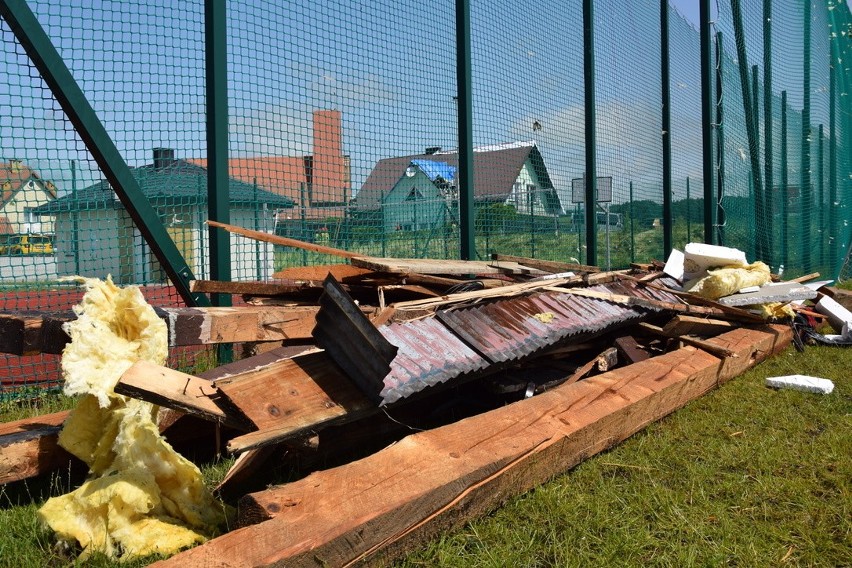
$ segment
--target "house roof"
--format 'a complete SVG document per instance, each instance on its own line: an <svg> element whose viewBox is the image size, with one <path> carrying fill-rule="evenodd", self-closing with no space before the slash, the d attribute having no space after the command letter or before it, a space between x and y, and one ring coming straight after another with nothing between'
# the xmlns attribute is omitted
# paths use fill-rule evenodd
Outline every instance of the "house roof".
<svg viewBox="0 0 852 568"><path fill-rule="evenodd" d="M473 161L474 177L474 198L479 200L488 199L502 199L508 196L525 162L530 159L543 189L553 187L541 155L534 142L517 142L508 144L488 146L474 149ZM454 169L458 167L458 151L432 153L382 159L376 165L356 196L357 207L370 209L378 207L382 194L388 194L412 162L417 163L419 168L425 162L441 163Z"/></svg>
<svg viewBox="0 0 852 568"><path fill-rule="evenodd" d="M232 178L252 185L256 183L262 188L270 192L288 197L298 204L301 198L300 193L302 185L308 182L306 174L305 158L301 156L293 157L281 156L265 157L228 158L229 174ZM206 168L207 159L194 158L185 160L191 164Z"/></svg>
<svg viewBox="0 0 852 568"><path fill-rule="evenodd" d="M0 197L0 205L4 205L9 202L16 192L29 180L37 180L48 194L54 199L57 195L56 188L52 182L41 179L37 172L26 165L19 161L14 160L6 163L0 163L0 190L2 190L2 197Z"/></svg>
<svg viewBox="0 0 852 568"><path fill-rule="evenodd" d="M137 180L144 195L153 203L159 205L192 204L207 203L207 172L206 168L175 158L162 167L147 165L131 169L132 176ZM52 214L64 211L110 207L122 207L109 182L103 180L97 183L34 209L34 214ZM229 195L231 204L265 204L277 208L287 208L295 206L293 200L229 177Z"/></svg>

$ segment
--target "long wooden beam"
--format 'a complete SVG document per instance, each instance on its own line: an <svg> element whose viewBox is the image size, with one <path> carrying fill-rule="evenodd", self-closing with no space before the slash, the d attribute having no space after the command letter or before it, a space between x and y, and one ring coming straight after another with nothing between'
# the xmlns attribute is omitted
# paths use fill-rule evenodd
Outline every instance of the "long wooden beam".
<svg viewBox="0 0 852 568"><path fill-rule="evenodd" d="M495 261L509 261L540 270L553 273L557 273L573 271L591 273L596 273L601 271L600 267L573 263L568 263L535 259L496 253L492 253L491 258Z"/></svg>
<svg viewBox="0 0 852 568"><path fill-rule="evenodd" d="M318 306L240 306L233 307L177 308L156 308L157 313L169 324L169 346L205 345L209 344L274 341L311 339ZM18 355L60 354L70 339L62 328L62 324L77 318L71 311L55 312L42 312L28 311L0 313L0 352Z"/></svg>
<svg viewBox="0 0 852 568"><path fill-rule="evenodd" d="M419 433L357 462L314 473L304 479L248 496L241 501L241 519L268 519L261 523L243 527L152 566L161 568L215 566L346 566L381 556L383 561L423 544L440 532L489 511L513 495L525 492L597 453L616 444L789 344L791 329L781 326L766 326L760 329L739 329L710 340L740 355L724 360L691 347L633 364L437 429Z"/></svg>

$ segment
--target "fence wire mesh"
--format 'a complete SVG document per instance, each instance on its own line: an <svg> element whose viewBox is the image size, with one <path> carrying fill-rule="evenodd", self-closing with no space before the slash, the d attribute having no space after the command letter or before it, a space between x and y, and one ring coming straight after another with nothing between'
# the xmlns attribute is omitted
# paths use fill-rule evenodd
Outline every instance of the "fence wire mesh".
<svg viewBox="0 0 852 568"><path fill-rule="evenodd" d="M788 277L817 271L828 277L849 276L852 112L849 100L852 20L847 2L718 0L711 3L713 172L712 191L705 192L700 27L695 1L667 4L670 76L671 222L665 218L661 103L663 42L660 3L635 0L594 1L595 67L584 70L583 3L473 2L469 4L472 76L474 247L477 258L499 253L566 261L587 262L586 206L594 208L597 264L613 269L666 256L664 233L671 229L673 247L706 240L739 248ZM235 0L227 3L228 210L232 224L375 256L458 258L461 245L459 119L456 1L262 2ZM127 164L145 197L197 279L211 278L211 248L208 233L208 151L204 0L101 2L31 0L27 2ZM67 310L81 298L81 288L60 278L78 275L140 285L151 304L177 307L183 302L157 258L6 19L0 21L0 131L0 311ZM231 237L230 273L233 280L266 280L284 267L333 262L335 257ZM0 356L0 392L58 384L58 355ZM594 120L598 203L585 203L586 126ZM186 349L174 352L171 363L187 368L212 356L207 349ZM709 194L716 219L713 235L705 235L705 199ZM585 106L584 78L592 72L595 86L594 109Z"/></svg>

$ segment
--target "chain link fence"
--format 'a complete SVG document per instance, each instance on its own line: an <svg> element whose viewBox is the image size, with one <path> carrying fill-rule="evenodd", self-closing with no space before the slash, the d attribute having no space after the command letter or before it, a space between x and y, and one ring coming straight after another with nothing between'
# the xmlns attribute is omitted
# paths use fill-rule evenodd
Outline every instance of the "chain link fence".
<svg viewBox="0 0 852 568"><path fill-rule="evenodd" d="M818 271L828 278L840 275L850 246L849 212L852 164L850 106L850 11L846 2L718 0L710 3L711 109L702 102L702 47L697 2L654 3L636 0L594 0L594 69L584 69L584 3L352 1L275 3L234 0L227 3L225 60L218 62L227 72L227 210L232 224L376 256L458 258L465 233L460 210L466 188L461 181L459 72L456 26L460 6L469 8L473 157L473 246L476 258L498 253L588 263L589 235L595 238L598 265L614 269L667 256L667 231L675 249L696 240L738 247L788 277ZM80 300L81 289L61 278L78 275L140 285L153 305L178 306L184 303L147 238L90 150L92 142L72 123L8 17L26 7L42 27L194 278L211 279L216 259L205 222L210 213L205 16L213 2L109 1L103 3L0 0L0 62L5 80L0 83L0 311L65 310ZM233 280L265 280L284 267L335 261L331 257L231 237L229 271ZM0 392L58 384L58 355L0 356ZM588 125L593 123L597 203L586 202ZM187 367L211 357L207 350L174 351L171 364ZM586 104L585 80L594 85L594 109ZM706 127L712 128L712 150L703 147ZM712 161L713 179L704 180L708 156ZM671 115L664 129L663 106Z"/></svg>

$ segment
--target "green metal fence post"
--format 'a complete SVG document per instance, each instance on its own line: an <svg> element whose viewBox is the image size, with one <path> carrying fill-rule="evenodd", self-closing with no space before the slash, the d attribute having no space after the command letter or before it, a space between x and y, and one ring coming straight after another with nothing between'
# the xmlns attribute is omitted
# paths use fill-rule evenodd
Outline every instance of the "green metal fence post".
<svg viewBox="0 0 852 568"><path fill-rule="evenodd" d="M714 242L721 245L725 243L724 227L725 223L725 214L722 204L725 186L724 136L723 83L723 53L722 32L716 32L716 118L715 122L716 128L716 157L717 169L716 174L717 178L715 202L716 206L716 221Z"/></svg>
<svg viewBox="0 0 852 568"><path fill-rule="evenodd" d="M702 130L703 170L704 198L703 208L704 218L704 242L713 245L715 234L715 215L716 211L713 205L715 200L714 183L715 172L713 138L713 103L712 99L713 81L713 68L711 47L710 20L710 0L699 0L699 19L700 35Z"/></svg>
<svg viewBox="0 0 852 568"><path fill-rule="evenodd" d="M767 258L766 253L767 248L765 237L758 238L759 235L763 235L766 227L764 223L766 206L764 198L764 192L757 192L752 179L751 188L753 195L753 201L752 201L754 216L753 225L753 236L751 240L755 260L763 260ZM759 126L760 122L760 99L759 70L758 65L754 64L751 69L752 73L751 75L752 85L751 90L752 96L752 114L755 124L755 137L758 156L758 163L760 156L760 143L761 139Z"/></svg>
<svg viewBox="0 0 852 568"><path fill-rule="evenodd" d="M764 77L763 93L764 107L764 180L765 184L762 198L764 209L758 230L756 239L763 241L761 245L765 262L771 262L774 252L773 236L771 220L774 214L774 205L772 197L772 191L774 182L773 161L773 105L772 82L772 44L771 40L772 0L763 0L763 38L764 46L763 61L764 67L763 71Z"/></svg>
<svg viewBox="0 0 852 568"><path fill-rule="evenodd" d="M756 220L764 218L762 174L759 157L759 148L758 131L759 121L758 116L753 113L752 91L749 81L749 72L746 47L741 14L740 0L731 0L732 14L741 86L743 110L744 111L751 169L751 176L753 181L755 197L755 206L754 219ZM759 256L763 256L765 251L763 246L764 238L760 235L756 249ZM755 91L754 96L758 96Z"/></svg>
<svg viewBox="0 0 852 568"><path fill-rule="evenodd" d="M840 269L838 254L838 247L840 238L837 213L838 204L837 185L837 121L836 111L837 103L836 66L838 62L834 55L836 51L836 39L832 38L831 61L829 68L829 203L829 219L828 223L829 235L829 248L830 270L831 276L836 278Z"/></svg>
<svg viewBox="0 0 852 568"><path fill-rule="evenodd" d="M254 223L254 231L261 231L260 218L259 196L257 178L253 176L253 187ZM267 246L260 241L255 241L256 276L257 280L264 280L263 273L261 248Z"/></svg>
<svg viewBox="0 0 852 568"><path fill-rule="evenodd" d="M459 217L460 243L460 260L471 260L475 255L474 212L474 175L472 127L472 99L470 9L469 0L455 0L456 38L456 64L458 108L458 142L459 146L458 163Z"/></svg>
<svg viewBox="0 0 852 568"><path fill-rule="evenodd" d="M686 205L687 227L687 243L691 242L691 208L690 185L690 179L688 176L686 179Z"/></svg>
<svg viewBox="0 0 852 568"><path fill-rule="evenodd" d="M630 240L631 246L631 262L635 262L635 230L634 203L633 182L632 179L629 183L629 196L630 202L629 206L630 222L630 228L631 236ZM664 255L667 259L670 251L668 248Z"/></svg>
<svg viewBox="0 0 852 568"><path fill-rule="evenodd" d="M225 0L205 0L205 59L208 185L208 214L210 219L224 223L230 223L230 209L228 163L227 38L227 18ZM230 236L225 230L209 227L210 249L210 273L213 280L229 281L231 277ZM213 294L211 298L213 304L219 306L231 306L231 297L227 294Z"/></svg>
<svg viewBox="0 0 852 568"><path fill-rule="evenodd" d="M528 191L528 197L529 217L530 233L531 255L532 258L535 258L536 252L535 231L534 208L534 193Z"/></svg>
<svg viewBox="0 0 852 568"><path fill-rule="evenodd" d="M386 247L387 233L386 229L385 208L385 192L382 190L380 194L380 205L379 212L380 210L381 234L381 255L383 258L386 257Z"/></svg>
<svg viewBox="0 0 852 568"><path fill-rule="evenodd" d="M77 202L78 197L77 190L76 165L76 160L71 159L70 164L71 169L72 199L72 230L73 250L75 271L75 275L80 275L79 234L79 208ZM144 268L146 263L142 263Z"/></svg>
<svg viewBox="0 0 852 568"><path fill-rule="evenodd" d="M583 0L583 24L584 66L585 144L585 176L584 174L586 238L587 253L586 258L587 264L594 266L597 264L597 225L596 220L597 198L596 152L596 134L595 69L594 44L594 0Z"/></svg>
<svg viewBox="0 0 852 568"><path fill-rule="evenodd" d="M162 222L142 191L137 181L82 91L25 0L2 0L0 4L0 15L6 22L51 91L118 197L184 301L190 306L209 305L208 297L190 291L189 282L194 279L193 273L165 228Z"/></svg>
<svg viewBox="0 0 852 568"><path fill-rule="evenodd" d="M811 269L811 249L813 245L811 231L811 219L813 204L813 196L811 188L811 129L810 118L811 108L811 23L812 5L811 0L806 0L804 4L804 16L803 29L804 33L803 60L803 96L801 148L800 191L802 196L801 217L802 230L801 239L801 268L804 273L809 273Z"/></svg>
<svg viewBox="0 0 852 568"><path fill-rule="evenodd" d="M824 168L824 125L819 123L818 132L818 155L817 159L818 167L818 197L820 238L819 239L820 246L819 253L819 266L821 270L825 271L825 241L827 232L826 221L826 211L827 205L825 201Z"/></svg>
<svg viewBox="0 0 852 568"><path fill-rule="evenodd" d="M780 244L781 252L780 266L784 267L789 265L788 252L788 237L789 233L788 228L788 171L787 109L787 92L786 90L781 93L781 160L780 218L781 230L781 240Z"/></svg>
<svg viewBox="0 0 852 568"><path fill-rule="evenodd" d="M661 48L662 133L663 197L663 257L667 259L673 247L672 179L671 136L670 138L671 122L670 60L669 35L669 0L660 0ZM634 250L632 220L631 213L631 262L634 261ZM631 182L631 209L633 199Z"/></svg>

